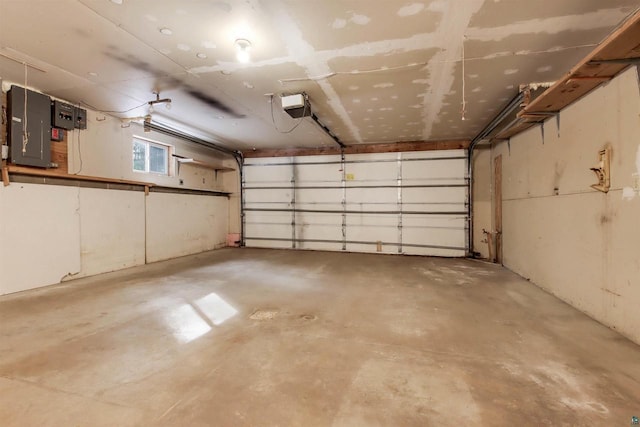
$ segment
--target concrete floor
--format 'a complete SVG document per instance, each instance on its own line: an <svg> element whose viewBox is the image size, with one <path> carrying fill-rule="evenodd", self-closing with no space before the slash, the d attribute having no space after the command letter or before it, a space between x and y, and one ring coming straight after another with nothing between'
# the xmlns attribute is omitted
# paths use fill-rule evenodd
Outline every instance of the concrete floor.
<svg viewBox="0 0 640 427"><path fill-rule="evenodd" d="M640 347L501 267L470 260L291 251L226 249L0 298L0 425L5 426L446 426L630 425L631 416L640 414Z"/></svg>

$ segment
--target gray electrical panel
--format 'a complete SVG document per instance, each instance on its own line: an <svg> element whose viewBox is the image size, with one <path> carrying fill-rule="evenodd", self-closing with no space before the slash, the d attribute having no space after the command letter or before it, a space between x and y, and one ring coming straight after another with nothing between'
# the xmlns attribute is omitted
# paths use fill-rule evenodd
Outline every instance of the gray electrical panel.
<svg viewBox="0 0 640 427"><path fill-rule="evenodd" d="M74 106L70 104L64 103L60 101L53 101L51 105L52 123L54 127L67 130L73 130L75 126L76 116L76 110Z"/></svg>
<svg viewBox="0 0 640 427"><path fill-rule="evenodd" d="M51 162L51 101L48 96L13 85L7 94L8 114L10 124L8 128L9 144L9 162L13 164L40 167L49 167Z"/></svg>

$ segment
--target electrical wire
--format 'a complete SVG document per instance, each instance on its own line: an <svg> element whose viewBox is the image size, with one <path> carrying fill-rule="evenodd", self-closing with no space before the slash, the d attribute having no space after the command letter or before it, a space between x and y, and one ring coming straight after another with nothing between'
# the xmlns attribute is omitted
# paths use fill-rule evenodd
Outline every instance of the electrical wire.
<svg viewBox="0 0 640 427"><path fill-rule="evenodd" d="M270 95L271 116L274 127L279 133L286 134L293 132L302 122L306 114L307 110L308 99L304 94L304 103L303 114L295 125L290 129L286 131L281 131L275 121L273 105L273 101L274 95Z"/></svg>
<svg viewBox="0 0 640 427"><path fill-rule="evenodd" d="M446 61L426 61L418 63L413 63L405 65L393 67L383 67L375 69L346 71L338 71L316 76L284 79L279 79L278 82L282 85L289 83L308 81L315 81L327 79L340 75L360 75L365 74L389 72L436 64L447 64L460 62L460 60L448 60ZM594 47L598 44L584 44L582 45L577 45L538 51L502 52L491 55L477 57L465 58L465 61L488 60L511 56L517 56L536 55L550 53L557 53L567 50Z"/></svg>
<svg viewBox="0 0 640 427"><path fill-rule="evenodd" d="M148 104L148 102L145 102L141 104L126 110L119 111L113 110L102 110L95 107L83 101L80 101L80 103L96 111L97 112L110 114L122 114L127 113L134 110L142 107Z"/></svg>
<svg viewBox="0 0 640 427"><path fill-rule="evenodd" d="M401 66L391 67L384 67L376 69L363 70L343 71L338 71L329 73L322 75L317 76L300 78L281 79L277 80L282 84L293 82L304 81L314 81L326 79L338 75L358 75L375 73L384 72L390 72L423 66L427 66L428 62L423 62L419 63L414 63Z"/></svg>
<svg viewBox="0 0 640 427"><path fill-rule="evenodd" d="M78 134L77 139L78 153L79 155L80 167L78 171L74 173L74 175L78 175L82 170L83 166L82 152L81 149L80 130L78 130L77 133Z"/></svg>

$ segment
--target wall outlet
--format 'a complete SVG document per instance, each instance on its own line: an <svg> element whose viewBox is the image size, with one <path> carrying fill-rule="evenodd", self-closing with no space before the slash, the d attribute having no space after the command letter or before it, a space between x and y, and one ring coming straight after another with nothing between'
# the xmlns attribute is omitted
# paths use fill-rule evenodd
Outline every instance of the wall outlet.
<svg viewBox="0 0 640 427"><path fill-rule="evenodd" d="M1 158L2 160L6 160L8 157L9 149L8 145L2 145L1 152Z"/></svg>

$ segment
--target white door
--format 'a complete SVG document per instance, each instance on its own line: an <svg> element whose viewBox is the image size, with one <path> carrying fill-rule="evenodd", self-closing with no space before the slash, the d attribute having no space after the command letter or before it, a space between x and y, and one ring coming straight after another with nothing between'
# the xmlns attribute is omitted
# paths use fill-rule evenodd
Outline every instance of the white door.
<svg viewBox="0 0 640 427"><path fill-rule="evenodd" d="M247 159L244 168L244 200L245 246L252 247L287 248L363 252L374 252L442 256L465 256L467 249L467 208L468 200L467 159L465 150L436 151L345 155Z"/></svg>

